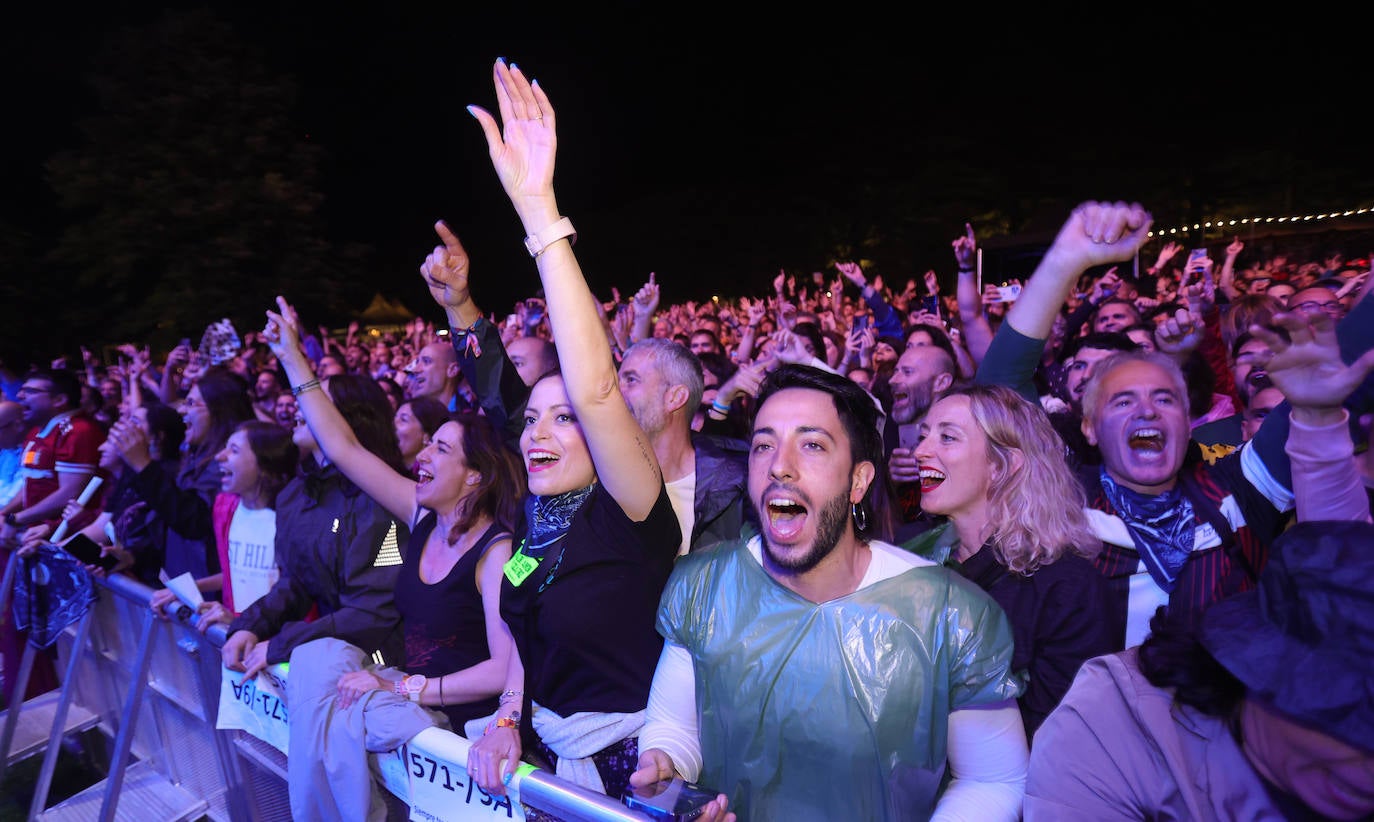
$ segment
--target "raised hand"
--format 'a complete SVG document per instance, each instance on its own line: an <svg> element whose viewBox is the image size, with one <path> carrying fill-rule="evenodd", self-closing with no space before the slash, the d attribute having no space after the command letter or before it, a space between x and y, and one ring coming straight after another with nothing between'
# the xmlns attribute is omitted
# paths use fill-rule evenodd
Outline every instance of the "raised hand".
<svg viewBox="0 0 1374 822"><path fill-rule="evenodd" d="M491 162L503 187L519 215L524 207L542 198L552 199L556 146L556 114L547 96L536 81L530 82L516 65L498 59L494 65L493 76L501 121L499 126L492 114L478 105L469 105L466 110L479 122L487 142ZM540 231L548 226L526 226L527 232Z"/></svg>
<svg viewBox="0 0 1374 822"><path fill-rule="evenodd" d="M957 266L962 271L975 270L977 262L975 234L970 222L965 224L965 234L952 241L952 245ZM928 293L937 293L934 289Z"/></svg>
<svg viewBox="0 0 1374 822"><path fill-rule="evenodd" d="M1285 312L1274 315L1272 322L1288 331L1288 341L1266 326L1252 325L1249 331L1267 345L1272 354L1265 366L1266 372L1297 412L1299 408L1325 410L1337 409L1374 368L1374 349L1365 352L1353 363L1347 366L1341 358L1335 330L1335 320L1323 311L1310 317L1298 312Z"/></svg>
<svg viewBox="0 0 1374 822"><path fill-rule="evenodd" d="M278 311L267 310L266 314L268 319L262 334L262 339L278 359L283 361L294 356L304 357L299 335L300 321L295 309L281 295L276 300Z"/></svg>
<svg viewBox="0 0 1374 822"><path fill-rule="evenodd" d="M868 281L861 268L858 264L847 261L844 261L835 263L835 268L861 292L868 285Z"/></svg>
<svg viewBox="0 0 1374 822"><path fill-rule="evenodd" d="M470 303L469 279L470 259L461 242L441 219L434 224L434 229L441 241L424 260L419 269L432 297L438 305L452 314Z"/></svg>
<svg viewBox="0 0 1374 822"><path fill-rule="evenodd" d="M1151 215L1138 203L1086 201L1075 208L1046 253L1046 257L1054 255L1072 268L1084 269L1131 259L1147 239L1152 222Z"/></svg>
<svg viewBox="0 0 1374 822"><path fill-rule="evenodd" d="M1183 246L1179 243L1171 241L1166 243L1161 248L1158 254L1154 268L1155 271L1161 271L1166 264L1175 256L1183 250Z"/></svg>
<svg viewBox="0 0 1374 822"><path fill-rule="evenodd" d="M1096 305L1112 296L1119 290L1122 281L1117 272L1117 266L1111 266L1105 274L1094 282L1088 299Z"/></svg>
<svg viewBox="0 0 1374 822"><path fill-rule="evenodd" d="M1159 351L1181 360L1197 348L1201 342L1205 329L1202 316L1194 307L1178 309L1173 316L1160 323L1155 331L1155 342Z"/></svg>
<svg viewBox="0 0 1374 822"><path fill-rule="evenodd" d="M924 282L927 295L939 295L939 281L935 271L932 269L926 272L924 276Z"/></svg>
<svg viewBox="0 0 1374 822"><path fill-rule="evenodd" d="M1225 252L1228 257L1235 258L1242 252L1245 246L1243 242L1236 236L1227 247Z"/></svg>

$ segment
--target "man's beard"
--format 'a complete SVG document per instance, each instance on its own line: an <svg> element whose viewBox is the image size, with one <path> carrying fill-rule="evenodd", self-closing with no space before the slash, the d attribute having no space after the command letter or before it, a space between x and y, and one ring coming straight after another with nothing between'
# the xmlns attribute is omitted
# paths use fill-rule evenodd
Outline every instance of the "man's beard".
<svg viewBox="0 0 1374 822"><path fill-rule="evenodd" d="M637 409L632 406L630 408L632 415L643 431L650 437L655 437L663 431L667 424L666 414L662 413L661 407L652 407L647 403L642 407Z"/></svg>
<svg viewBox="0 0 1374 822"><path fill-rule="evenodd" d="M893 409L893 420L899 424L908 424L922 419L929 410L934 401L934 389L927 381L908 388L907 404L903 407Z"/></svg>
<svg viewBox="0 0 1374 822"><path fill-rule="evenodd" d="M779 557L773 550L767 538L762 541L764 551L769 560L775 567L792 575L800 575L812 570L831 554L845 532L851 506L846 494L837 494L817 512L818 516L816 535L809 551L799 557L793 558ZM766 510L762 516L768 516Z"/></svg>

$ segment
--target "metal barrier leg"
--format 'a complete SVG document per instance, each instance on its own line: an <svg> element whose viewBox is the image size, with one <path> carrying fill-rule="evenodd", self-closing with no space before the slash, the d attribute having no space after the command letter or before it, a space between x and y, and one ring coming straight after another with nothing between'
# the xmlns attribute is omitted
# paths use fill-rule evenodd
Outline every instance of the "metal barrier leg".
<svg viewBox="0 0 1374 822"><path fill-rule="evenodd" d="M138 655L132 676L131 686L121 718L120 726L111 760L111 768L101 809L100 822L113 822L125 769L134 737L134 728L148 682L148 671L151 659L152 640L156 619L150 610L144 614L138 649Z"/></svg>
<svg viewBox="0 0 1374 822"><path fill-rule="evenodd" d="M79 621L72 653L69 660L44 757L31 807L31 816L42 812L46 807L52 779L65 735L66 718L76 689L76 670L84 654L95 609L93 605ZM36 651L31 644L25 649L25 660L29 659L31 651Z"/></svg>

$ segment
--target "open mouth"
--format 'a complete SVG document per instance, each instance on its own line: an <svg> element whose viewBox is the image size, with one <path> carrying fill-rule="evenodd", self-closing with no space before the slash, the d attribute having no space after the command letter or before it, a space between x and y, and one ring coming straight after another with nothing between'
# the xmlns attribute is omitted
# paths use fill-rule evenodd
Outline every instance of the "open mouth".
<svg viewBox="0 0 1374 822"><path fill-rule="evenodd" d="M1163 432L1156 428L1142 428L1130 434L1127 439L1128 446L1131 450L1149 453L1158 453L1164 450L1165 443Z"/></svg>
<svg viewBox="0 0 1374 822"><path fill-rule="evenodd" d="M937 487L945 481L946 475L936 469L925 467L921 467L918 472L921 491L925 493Z"/></svg>
<svg viewBox="0 0 1374 822"><path fill-rule="evenodd" d="M769 528L774 537L785 539L796 536L805 524L807 509L803 504L790 497L778 496L767 500L766 505Z"/></svg>
<svg viewBox="0 0 1374 822"><path fill-rule="evenodd" d="M418 469L416 473L416 483L421 486L426 484L433 480L433 475L429 472L423 469Z"/></svg>
<svg viewBox="0 0 1374 822"><path fill-rule="evenodd" d="M548 469L559 461L559 457L555 454L551 452L543 450L533 450L527 453L527 470L532 473Z"/></svg>

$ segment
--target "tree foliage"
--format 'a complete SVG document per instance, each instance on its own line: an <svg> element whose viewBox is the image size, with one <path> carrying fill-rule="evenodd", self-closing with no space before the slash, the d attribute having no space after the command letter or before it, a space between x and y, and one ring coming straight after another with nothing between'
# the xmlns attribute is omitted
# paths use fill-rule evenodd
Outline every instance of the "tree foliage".
<svg viewBox="0 0 1374 822"><path fill-rule="evenodd" d="M292 120L297 90L293 79L273 74L259 55L245 45L230 26L204 11L169 13L152 24L118 30L94 57L90 79L95 110L78 124L84 142L49 159L48 178L68 219L46 268L68 284L68 292L77 295L62 311L72 329L98 328L101 342L132 340L165 344L182 335L198 338L206 324L227 316L242 331L259 327L274 295L288 291L293 301L322 312L342 312L349 299L336 284L354 282L355 252L334 253L323 236L317 178L323 152Z"/></svg>

